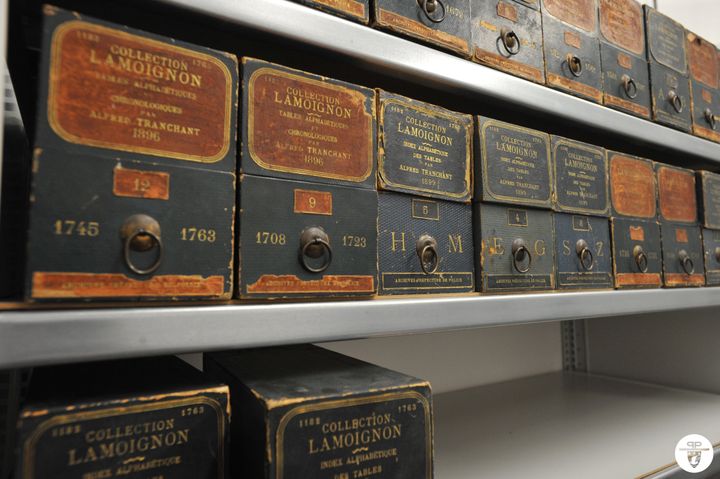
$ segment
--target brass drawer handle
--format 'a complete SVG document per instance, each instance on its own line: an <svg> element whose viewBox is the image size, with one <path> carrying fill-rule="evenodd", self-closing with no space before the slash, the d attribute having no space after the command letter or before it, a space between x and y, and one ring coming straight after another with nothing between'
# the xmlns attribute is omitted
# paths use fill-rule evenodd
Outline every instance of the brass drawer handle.
<svg viewBox="0 0 720 479"><path fill-rule="evenodd" d="M416 244L416 251L420 261L421 268L426 275L432 274L436 272L439 265L439 256L437 250L437 241L432 236L424 234L420 236Z"/></svg>
<svg viewBox="0 0 720 479"><path fill-rule="evenodd" d="M627 97L631 99L635 99L638 95L638 89L636 84L633 78L626 74L625 73L622 77L624 91Z"/></svg>
<svg viewBox="0 0 720 479"><path fill-rule="evenodd" d="M694 263L685 250L679 250L678 257L681 263L682 268L687 275L691 275L695 273Z"/></svg>
<svg viewBox="0 0 720 479"><path fill-rule="evenodd" d="M581 239L576 243L576 252L580 261L581 267L586 271L591 271L594 267L594 257L592 252L588 244L585 240Z"/></svg>
<svg viewBox="0 0 720 479"><path fill-rule="evenodd" d="M417 0L418 4L420 5L421 9L425 16L428 20L434 23L441 23L445 19L446 15L446 8L442 0ZM432 16L437 12L441 12L439 16ZM438 10L438 6L440 7Z"/></svg>
<svg viewBox="0 0 720 479"><path fill-rule="evenodd" d="M520 40L516 33L512 30L504 28L501 31L500 40L505 50L509 56L513 56L519 53L521 47Z"/></svg>
<svg viewBox="0 0 720 479"><path fill-rule="evenodd" d="M668 94L668 101L672 104L673 108L678 114L683 112L684 108L684 103L681 97L674 90L670 90Z"/></svg>
<svg viewBox="0 0 720 479"><path fill-rule="evenodd" d="M512 244L512 253L513 265L517 272L522 273L526 273L530 271L532 263L532 256L523 239L515 239ZM527 264L523 267L523 263L527 257Z"/></svg>
<svg viewBox="0 0 720 479"><path fill-rule="evenodd" d="M706 108L704 112L705 120L707 121L713 131L714 129L715 131L718 118L718 116L713 114L712 110L710 108Z"/></svg>
<svg viewBox="0 0 720 479"><path fill-rule="evenodd" d="M128 218L122 226L120 233L123 244L123 251L125 264L130 270L139 275L147 275L151 274L157 270L162 262L164 251L164 247L161 238L161 231L159 223L153 218L147 215L141 214L137 214ZM136 266L131 259L131 251L143 252L152 250L154 248L158 248L154 262L148 267L143 269Z"/></svg>
<svg viewBox="0 0 720 479"><path fill-rule="evenodd" d="M720 246L718 247L716 247L714 252L715 254L715 258L717 262L720 262Z"/></svg>
<svg viewBox="0 0 720 479"><path fill-rule="evenodd" d="M566 58L567 63L570 71L573 76L578 77L582 76L583 70L583 64L581 59L577 56L572 54L568 54Z"/></svg>
<svg viewBox="0 0 720 479"><path fill-rule="evenodd" d="M310 227L303 230L300 236L300 246L299 259L303 268L312 273L320 273L326 270L330 265L332 261L333 255L332 249L328 235L321 227ZM307 260L309 258L316 259L320 258L324 259L323 263L317 267L310 265Z"/></svg>
<svg viewBox="0 0 720 479"><path fill-rule="evenodd" d="M636 245L633 250L633 256L636 264L640 272L645 273L648 271L649 261L647 256L640 245Z"/></svg>

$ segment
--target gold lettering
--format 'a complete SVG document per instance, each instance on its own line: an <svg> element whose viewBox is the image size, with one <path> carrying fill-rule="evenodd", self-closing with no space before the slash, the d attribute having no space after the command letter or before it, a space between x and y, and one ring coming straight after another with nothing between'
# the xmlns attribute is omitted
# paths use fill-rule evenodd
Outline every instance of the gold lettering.
<svg viewBox="0 0 720 479"><path fill-rule="evenodd" d="M546 253L545 243L544 240L536 240L534 244L534 248L535 252L538 256L544 256Z"/></svg>
<svg viewBox="0 0 720 479"><path fill-rule="evenodd" d="M567 240L563 240L562 245L563 243L563 255L568 256L572 255L571 254L570 242Z"/></svg>
<svg viewBox="0 0 720 479"><path fill-rule="evenodd" d="M396 232L392 230L391 235L392 247L391 251L395 252L397 244L399 243L402 247L401 251L404 252L406 251L405 236L405 232L401 232L401 236L399 237L402 239L396 239Z"/></svg>
<svg viewBox="0 0 720 479"><path fill-rule="evenodd" d="M463 253L462 243L462 239L461 234L452 235L454 234L448 234L449 243L449 247L448 252L451 253Z"/></svg>
<svg viewBox="0 0 720 479"><path fill-rule="evenodd" d="M492 237L491 239L493 244L494 245L489 248L489 254L492 255L503 255L505 252L504 246L502 243L502 238L498 237Z"/></svg>

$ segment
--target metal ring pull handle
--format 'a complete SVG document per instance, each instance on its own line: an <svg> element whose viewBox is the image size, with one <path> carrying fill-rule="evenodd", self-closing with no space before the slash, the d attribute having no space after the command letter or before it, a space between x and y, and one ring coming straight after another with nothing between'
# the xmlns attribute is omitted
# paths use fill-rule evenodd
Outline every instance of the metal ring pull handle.
<svg viewBox="0 0 720 479"><path fill-rule="evenodd" d="M532 256L523 239L515 239L512 244L512 253L513 265L516 271L520 273L526 273L530 271L532 263ZM527 256L527 262L526 266L522 266L523 262Z"/></svg>
<svg viewBox="0 0 720 479"><path fill-rule="evenodd" d="M695 271L694 264L692 260L688 254L686 250L679 250L678 257L681 263L682 268L687 275L693 275Z"/></svg>
<svg viewBox="0 0 720 479"><path fill-rule="evenodd" d="M576 243L576 252L580 261L581 267L586 271L591 271L594 267L594 257L592 252L588 244L585 240L581 239Z"/></svg>
<svg viewBox="0 0 720 479"><path fill-rule="evenodd" d="M716 247L714 252L716 261L719 262L720 262L720 246L718 247Z"/></svg>
<svg viewBox="0 0 720 479"><path fill-rule="evenodd" d="M636 245L633 250L633 256L636 264L640 272L645 273L648 271L649 261L648 257L640 245Z"/></svg>
<svg viewBox="0 0 720 479"><path fill-rule="evenodd" d="M500 40L505 50L509 56L513 56L519 53L521 46L520 39L514 31L509 29L503 28L501 32Z"/></svg>
<svg viewBox="0 0 720 479"><path fill-rule="evenodd" d="M439 257L437 249L438 249L437 241L432 236L424 234L420 236L420 237L416 243L416 251L420 261L421 268L426 275L433 274L436 272L439 265ZM429 261L427 260L428 256L432 257Z"/></svg>
<svg viewBox="0 0 720 479"><path fill-rule="evenodd" d="M299 260L304 269L312 273L320 273L326 270L332 262L333 254L328 235L321 227L310 227L303 230L300 236L300 243ZM309 264L308 258L314 259L323 258L324 260L320 266L316 267Z"/></svg>
<svg viewBox="0 0 720 479"><path fill-rule="evenodd" d="M704 112L704 115L705 119L710 126L712 130L715 130L717 125L718 116L713 114L712 110L710 108L706 108Z"/></svg>
<svg viewBox="0 0 720 479"><path fill-rule="evenodd" d="M684 109L684 103L682 99L674 90L670 90L668 94L668 99L673 107L674 110L678 113L682 113Z"/></svg>
<svg viewBox="0 0 720 479"><path fill-rule="evenodd" d="M137 214L128 218L122 226L120 232L123 243L123 254L125 263L130 270L139 275L149 275L156 271L159 267L163 258L164 250L159 223L149 215ZM133 262L131 256L132 251L144 252L152 250L153 248L157 248L156 258L148 268L139 268Z"/></svg>
<svg viewBox="0 0 720 479"><path fill-rule="evenodd" d="M622 77L624 91L627 97L631 99L635 99L638 95L638 88L636 83L633 78L626 74L625 73Z"/></svg>
<svg viewBox="0 0 720 479"><path fill-rule="evenodd" d="M566 59L570 71L573 76L578 77L582 76L583 70L583 64L581 59L577 56L572 54L568 54Z"/></svg>
<svg viewBox="0 0 720 479"><path fill-rule="evenodd" d="M417 0L420 6L422 11L428 20L434 23L440 23L445 19L446 15L446 8L442 0ZM433 17L433 14L439 11L441 12L440 16ZM440 8L438 11L438 5Z"/></svg>

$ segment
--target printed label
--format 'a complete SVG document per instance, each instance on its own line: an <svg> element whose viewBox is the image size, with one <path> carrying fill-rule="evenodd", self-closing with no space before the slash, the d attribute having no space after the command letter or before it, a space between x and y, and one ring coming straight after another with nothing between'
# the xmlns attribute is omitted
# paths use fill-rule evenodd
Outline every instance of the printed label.
<svg viewBox="0 0 720 479"><path fill-rule="evenodd" d="M604 96L604 104L609 106L613 106L617 108L624 109L633 113L638 116L649 118L650 116L650 112L649 108L615 96L605 93Z"/></svg>
<svg viewBox="0 0 720 479"><path fill-rule="evenodd" d="M704 101L709 104L712 104L712 93L709 91L705 89L702 89L701 91L701 95Z"/></svg>
<svg viewBox="0 0 720 479"><path fill-rule="evenodd" d="M167 200L169 199L170 179L170 174L165 172L159 172L129 169L120 167L114 168L113 188L113 192L115 196Z"/></svg>
<svg viewBox="0 0 720 479"><path fill-rule="evenodd" d="M506 58L496 53L486 51L476 47L474 54L475 59L480 63L488 65L496 69L501 70L537 83L544 83L544 74L543 70L531 66L514 60Z"/></svg>
<svg viewBox="0 0 720 479"><path fill-rule="evenodd" d="M688 56L688 60L691 73L694 79L713 89L718 89L720 71L717 51L715 46L692 33L687 33Z"/></svg>
<svg viewBox="0 0 720 479"><path fill-rule="evenodd" d="M432 421L429 401L420 393L409 390L364 397L342 399L298 406L286 413L279 422L275 439L276 479L296 479L302 477L311 477L319 479L346 479L368 477L390 477L398 479L430 479L432 475Z"/></svg>
<svg viewBox="0 0 720 479"><path fill-rule="evenodd" d="M414 199L412 201L412 217L414 218L440 221L439 204L434 201Z"/></svg>
<svg viewBox="0 0 720 479"><path fill-rule="evenodd" d="M205 163L212 163L223 160L230 148L233 86L231 73L225 64L212 56L140 36L79 20L65 22L55 30L52 40L47 119L54 132L66 141L79 144Z"/></svg>
<svg viewBox="0 0 720 479"><path fill-rule="evenodd" d="M262 67L253 72L248 82L248 147L252 161L264 169L318 177L340 179L353 182L363 182L373 171L372 115L366 104L367 96L361 91L312 78L267 67Z"/></svg>
<svg viewBox="0 0 720 479"><path fill-rule="evenodd" d="M598 273L564 272L558 272L558 285L561 287L572 288L570 287L585 288L608 288L612 287L612 277L610 273L596 272Z"/></svg>
<svg viewBox="0 0 720 479"><path fill-rule="evenodd" d="M465 289L472 288L473 284L473 273L455 272L448 272L444 271L440 273L428 274L421 273L403 272L382 273L381 277L383 290L425 290L448 289Z"/></svg>
<svg viewBox="0 0 720 479"><path fill-rule="evenodd" d="M573 231L583 232L587 232L592 231L592 228L589 221L588 217L573 215L572 220L572 225Z"/></svg>
<svg viewBox="0 0 720 479"><path fill-rule="evenodd" d="M645 242L645 229L641 226L629 226L629 236L632 241Z"/></svg>
<svg viewBox="0 0 720 479"><path fill-rule="evenodd" d="M350 275L326 275L319 279L303 280L294 275L284 275L264 274L255 282L246 286L246 293L251 294L280 294L303 293L371 293L375 291L373 276Z"/></svg>
<svg viewBox="0 0 720 479"><path fill-rule="evenodd" d="M590 33L594 33L597 28L596 5L594 0L544 0L544 6L546 11L554 17L564 22Z"/></svg>
<svg viewBox="0 0 720 479"><path fill-rule="evenodd" d="M652 218L656 216L656 194L655 177L651 163L647 161L631 158L615 153L610 159L610 176L612 203L615 210L620 215L644 218Z"/></svg>
<svg viewBox="0 0 720 479"><path fill-rule="evenodd" d="M578 49L582 48L582 41L580 36L578 33L570 31L564 31L564 40L565 44L571 47Z"/></svg>
<svg viewBox="0 0 720 479"><path fill-rule="evenodd" d="M681 74L685 74L687 70L684 29L682 25L659 13L653 9L648 10L648 45L653 58L659 63L672 69Z"/></svg>
<svg viewBox="0 0 720 479"><path fill-rule="evenodd" d="M191 397L180 399L97 410L66 413L50 417L38 425L23 445L23 477L29 479L39 477L75 477L79 478L168 476L191 479L201 473L207 477L224 478L224 448L225 425L224 412L217 401L208 397Z"/></svg>
<svg viewBox="0 0 720 479"><path fill-rule="evenodd" d="M512 209L508 209L507 213L508 217L508 226L524 227L528 227L528 216L526 211L522 210Z"/></svg>
<svg viewBox="0 0 720 479"><path fill-rule="evenodd" d="M617 46L637 55L643 55L644 51L644 22L642 8L640 4L634 0L600 0L599 4L600 18L600 30L605 39Z"/></svg>
<svg viewBox="0 0 720 479"><path fill-rule="evenodd" d="M554 289L554 284L552 275L523 275L519 274L515 275L501 274L483 274L484 286L483 291L540 290Z"/></svg>
<svg viewBox="0 0 720 479"><path fill-rule="evenodd" d="M658 168L659 201L660 211L664 219L671 221L688 222L693 222L697 221L696 194L695 187L695 175L691 172L686 172L671 168L665 167Z"/></svg>
<svg viewBox="0 0 720 479"><path fill-rule="evenodd" d="M332 201L332 192L296 189L294 191L294 212L308 214L327 215L331 216L333 214Z"/></svg>
<svg viewBox="0 0 720 479"><path fill-rule="evenodd" d="M557 205L563 210L602 215L607 214L609 203L607 193L607 166L604 150L577 143L561 140L555 142L554 150Z"/></svg>
<svg viewBox="0 0 720 479"><path fill-rule="evenodd" d="M677 228L675 231L675 236L676 242L681 243L687 243L689 242L688 233L686 229L682 228Z"/></svg>
<svg viewBox="0 0 720 479"><path fill-rule="evenodd" d="M511 21L517 24L518 18L518 13L516 7L505 2L502 1L497 4L497 14L501 17Z"/></svg>
<svg viewBox="0 0 720 479"><path fill-rule="evenodd" d="M337 10L362 20L366 18L366 6L361 2L354 0L312 0L312 3L326 6Z"/></svg>
<svg viewBox="0 0 720 479"><path fill-rule="evenodd" d="M661 286L661 275L658 273L615 273L615 282L617 287L657 287Z"/></svg>
<svg viewBox="0 0 720 479"><path fill-rule="evenodd" d="M629 70L632 69L632 59L629 55L619 52L617 58L618 65L622 67Z"/></svg>
<svg viewBox="0 0 720 479"><path fill-rule="evenodd" d="M704 219L704 226L711 228L720 230L720 175L706 172L702 172L702 191ZM718 236L720 242L720 233L713 233Z"/></svg>
<svg viewBox="0 0 720 479"><path fill-rule="evenodd" d="M602 101L603 94L601 90L580 82L552 73L548 73L548 83L552 85L591 99L599 103Z"/></svg>
<svg viewBox="0 0 720 479"><path fill-rule="evenodd" d="M429 27L414 18L410 18L384 9L379 9L378 16L378 23L381 25L391 27L427 42L431 42L466 55L469 50L469 43L467 39L446 32L438 29ZM457 9L457 13L463 14L463 10ZM419 8L416 14L420 14Z"/></svg>

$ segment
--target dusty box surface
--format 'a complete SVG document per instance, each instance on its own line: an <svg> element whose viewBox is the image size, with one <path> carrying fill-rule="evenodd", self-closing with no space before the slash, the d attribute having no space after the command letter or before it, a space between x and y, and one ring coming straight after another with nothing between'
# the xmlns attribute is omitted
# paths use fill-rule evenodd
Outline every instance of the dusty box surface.
<svg viewBox="0 0 720 479"><path fill-rule="evenodd" d="M704 250L701 235L700 227L696 225L677 224L668 222L660 222L663 254L663 275L665 287L676 287L705 286Z"/></svg>
<svg viewBox="0 0 720 479"><path fill-rule="evenodd" d="M378 265L379 271L378 294L450 293L474 291L472 219L472 205L461 204L394 193L380 192L379 197L378 220Z"/></svg>
<svg viewBox="0 0 720 479"><path fill-rule="evenodd" d="M656 167L658 190L658 216L661 221L696 224L698 220L695 171L657 163Z"/></svg>
<svg viewBox="0 0 720 479"><path fill-rule="evenodd" d="M720 230L720 174L704 171L697 171L696 183L698 188L698 202L700 217L700 223L707 228Z"/></svg>
<svg viewBox="0 0 720 479"><path fill-rule="evenodd" d="M29 299L129 299L229 298L232 292L235 185L235 174L138 161L118 160L47 150L36 150L34 159L25 296Z"/></svg>
<svg viewBox="0 0 720 479"><path fill-rule="evenodd" d="M149 479L161 476L182 479L213 478L222 479L226 477L227 441L230 411L228 387L205 379L201 373L176 357L139 359L35 369L30 383L27 403L21 408L18 421L19 453L15 478L64 479L87 477L126 477Z"/></svg>
<svg viewBox="0 0 720 479"><path fill-rule="evenodd" d="M541 84L545 84L545 75L542 30L542 18L537 2L532 8L523 2L511 0L471 0L472 20L472 57L474 61Z"/></svg>
<svg viewBox="0 0 720 479"><path fill-rule="evenodd" d="M610 192L612 209L611 213L613 217L627 217L649 219L657 218L657 186L654 166L652 161L616 152L608 151Z"/></svg>
<svg viewBox="0 0 720 479"><path fill-rule="evenodd" d="M378 189L402 192L461 202L470 202L472 193L471 173L473 160L472 153L473 120L471 116L458 113L433 105L386 92L378 91Z"/></svg>
<svg viewBox="0 0 720 479"><path fill-rule="evenodd" d="M650 118L650 88L648 67L645 46L645 29L642 6L635 0L599 0L599 22L601 61L603 77L603 103L612 108L644 118Z"/></svg>
<svg viewBox="0 0 720 479"><path fill-rule="evenodd" d="M662 286L662 256L660 230L658 222L627 218L611 218L611 223L613 270L616 288L622 289L629 288L658 288Z"/></svg>
<svg viewBox="0 0 720 479"><path fill-rule="evenodd" d="M556 257L557 283L559 289L613 289L612 266L609 220L606 218L555 213L554 218L556 244L555 259Z"/></svg>
<svg viewBox="0 0 720 479"><path fill-rule="evenodd" d="M555 211L577 213L601 216L608 216L610 208L608 190L608 163L605 149L556 136L551 136L554 189L555 194L553 200Z"/></svg>
<svg viewBox="0 0 720 479"><path fill-rule="evenodd" d="M371 295L376 291L377 263L377 192L371 190L242 175L240 185L240 225L239 264L240 296L244 298L257 297L301 297Z"/></svg>
<svg viewBox="0 0 720 479"><path fill-rule="evenodd" d="M688 78L687 57L685 38L685 31L682 25L644 4L649 67L652 101L652 112L654 121L683 131L691 131L690 87Z"/></svg>
<svg viewBox="0 0 720 479"><path fill-rule="evenodd" d="M479 276L478 287L482 292L506 292L517 291L550 290L555 288L555 275L553 213L549 211L519 208L520 207L476 203L473 207L474 213L476 272Z"/></svg>
<svg viewBox="0 0 720 479"><path fill-rule="evenodd" d="M596 0L543 0L542 4L544 53L545 57L546 80L548 85L594 102L601 103L603 96L601 63L599 41L597 35L598 28Z"/></svg>
<svg viewBox="0 0 720 479"><path fill-rule="evenodd" d="M705 262L706 278L706 286L720 286L720 231L716 230L704 229L703 227L702 232Z"/></svg>
<svg viewBox="0 0 720 479"><path fill-rule="evenodd" d="M470 57L470 39L471 9L470 0L373 0L374 26L412 38L416 40L448 50L464 57Z"/></svg>
<svg viewBox="0 0 720 479"><path fill-rule="evenodd" d="M473 198L477 201L507 203L546 208L552 208L552 173L550 151L550 138L546 133L478 116L477 121L475 149L475 193Z"/></svg>
<svg viewBox="0 0 720 479"><path fill-rule="evenodd" d="M242 116L242 146L241 171L246 174L346 185L375 189L375 94L373 90L251 58L242 58L243 93Z"/></svg>
<svg viewBox="0 0 720 479"><path fill-rule="evenodd" d="M325 479L371 477L382 479L433 479L433 443L432 400L429 382L421 380L313 346L306 345L288 347L205 354L204 370L213 377L230 385L233 413L231 448L231 471L234 477L245 477L257 479L286 479L309 478Z"/></svg>
<svg viewBox="0 0 720 479"><path fill-rule="evenodd" d="M60 149L68 154L104 156L110 158L143 159L165 164L180 164L230 172L236 169L237 93L237 61L234 56L86 17L45 5L43 50L39 74L40 82L35 146Z"/></svg>
<svg viewBox="0 0 720 479"><path fill-rule="evenodd" d="M720 100L720 60L718 51L715 45L691 32L687 32L686 36L691 88L691 102L693 133L698 136L720 143L720 131L716 131L720 128Z"/></svg>

